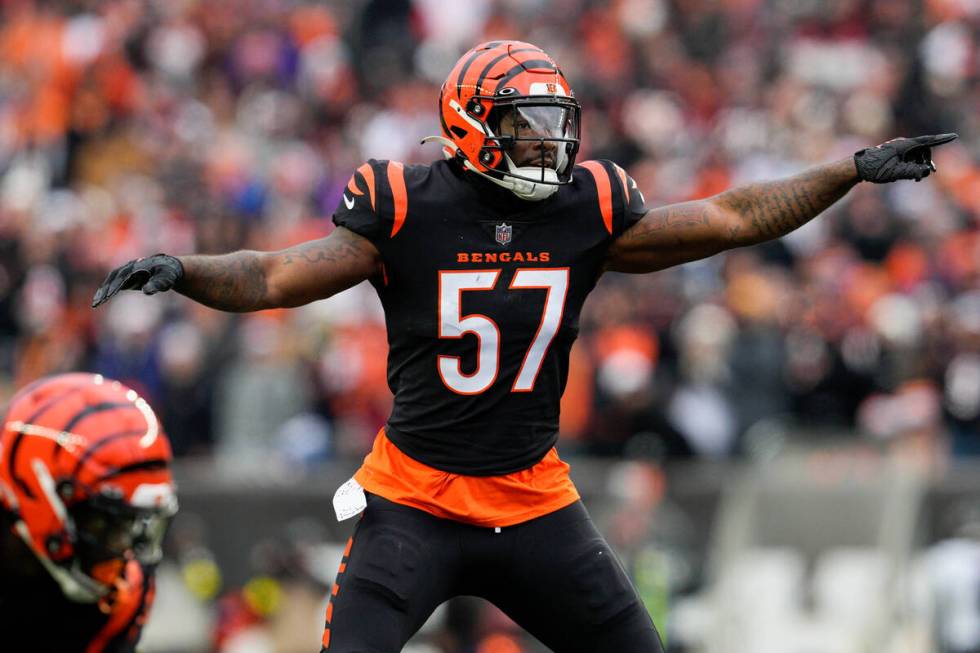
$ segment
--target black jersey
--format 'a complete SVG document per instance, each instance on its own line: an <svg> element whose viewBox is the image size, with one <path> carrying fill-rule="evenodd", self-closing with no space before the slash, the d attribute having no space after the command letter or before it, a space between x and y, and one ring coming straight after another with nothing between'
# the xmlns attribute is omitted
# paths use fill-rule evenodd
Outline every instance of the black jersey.
<svg viewBox="0 0 980 653"><path fill-rule="evenodd" d="M384 306L389 344L388 381L395 403L385 429L389 438L405 455L447 472L471 475L501 475L532 467L557 442L560 399L566 382L570 349L577 335L581 307L601 273L608 245L645 213L642 197L633 181L615 163L590 161L575 168L572 182L541 202L527 201L446 161L414 166L372 159L355 172L333 217L334 222L369 239L382 254L382 272L372 281Z"/></svg>

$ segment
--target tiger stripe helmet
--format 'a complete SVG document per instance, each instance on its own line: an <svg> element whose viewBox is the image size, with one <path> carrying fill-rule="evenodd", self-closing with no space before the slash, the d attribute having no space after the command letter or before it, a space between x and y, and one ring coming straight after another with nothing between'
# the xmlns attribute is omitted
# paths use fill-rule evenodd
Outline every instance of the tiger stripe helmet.
<svg viewBox="0 0 980 653"><path fill-rule="evenodd" d="M178 507L171 473L171 447L152 408L133 389L99 375L74 373L42 378L14 395L0 424L0 506L15 516L15 529L70 599L93 602L106 594L116 581L127 558L152 563L161 557L160 545L166 526Z"/></svg>
<svg viewBox="0 0 980 653"><path fill-rule="evenodd" d="M555 61L537 46L519 41L491 41L477 46L462 56L454 66L441 88L439 103L442 136L429 138L443 143L447 156L456 158L467 168L514 192L524 199L538 200L550 196L561 184L569 183L580 141L580 107L567 81ZM518 141L539 141L558 152L551 163L532 166L517 165L508 154ZM502 133L501 119L506 110L526 117L527 133Z"/></svg>

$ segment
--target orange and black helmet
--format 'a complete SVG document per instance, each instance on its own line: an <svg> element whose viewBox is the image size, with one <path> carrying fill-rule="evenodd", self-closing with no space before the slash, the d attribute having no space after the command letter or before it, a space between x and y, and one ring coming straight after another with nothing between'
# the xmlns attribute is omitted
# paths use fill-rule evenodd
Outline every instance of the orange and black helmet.
<svg viewBox="0 0 980 653"><path fill-rule="evenodd" d="M91 601L103 598L116 583L128 559L151 563L160 559L162 537L177 505L171 470L171 448L153 409L135 391L118 382L94 374L74 373L42 378L14 395L0 423L0 508L12 514L16 532L72 600Z"/></svg>
<svg viewBox="0 0 980 653"><path fill-rule="evenodd" d="M580 107L567 81L554 60L537 46L519 41L492 41L477 46L462 56L449 74L441 89L439 102L442 137L430 137L443 143L447 156L455 157L467 168L484 176L528 199L542 199L553 193L560 184L569 183L580 141ZM528 143L535 159L527 161L515 161L514 152L522 141Z"/></svg>

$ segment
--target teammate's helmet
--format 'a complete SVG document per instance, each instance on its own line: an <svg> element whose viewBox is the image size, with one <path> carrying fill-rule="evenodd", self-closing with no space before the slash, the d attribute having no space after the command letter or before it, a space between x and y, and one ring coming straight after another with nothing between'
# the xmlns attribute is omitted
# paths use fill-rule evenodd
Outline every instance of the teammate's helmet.
<svg viewBox="0 0 980 653"><path fill-rule="evenodd" d="M516 41L494 41L479 45L461 56L441 88L439 104L443 137L429 137L444 144L447 156L455 157L468 169L488 178L525 199L540 200L552 195L560 185L569 182L580 140L580 108L563 74L550 56L532 44ZM539 157L532 165L513 159L514 150L522 143L537 144Z"/></svg>
<svg viewBox="0 0 980 653"><path fill-rule="evenodd" d="M170 468L171 454L169 443L152 409L135 391L122 384L93 374L73 373L44 378L15 394L0 425L0 506L14 515L16 534L24 541L72 601L95 601L106 597L118 581L128 559L152 564L160 559L162 538L177 505Z"/></svg>

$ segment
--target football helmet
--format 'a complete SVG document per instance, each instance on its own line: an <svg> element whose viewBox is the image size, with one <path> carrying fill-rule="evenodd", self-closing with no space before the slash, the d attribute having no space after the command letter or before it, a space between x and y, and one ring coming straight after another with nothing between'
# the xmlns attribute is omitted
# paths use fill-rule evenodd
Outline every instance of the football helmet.
<svg viewBox="0 0 980 653"><path fill-rule="evenodd" d="M439 101L442 136L427 137L422 143L432 140L442 143L447 157L456 159L466 168L513 192L524 200L541 200L550 196L563 184L569 183L580 141L580 107L566 79L552 58L535 45L517 41L493 41L478 45L460 58L442 86Z"/></svg>
<svg viewBox="0 0 980 653"><path fill-rule="evenodd" d="M60 586L67 598L82 602L104 601L122 579L126 562L135 559L151 565L161 559L161 544L167 525L178 508L170 469L171 447L154 412L143 398L121 383L92 374L74 373L42 378L14 395L0 424L0 506L14 516L14 530Z"/></svg>

